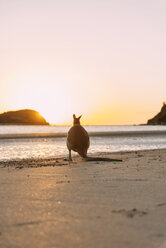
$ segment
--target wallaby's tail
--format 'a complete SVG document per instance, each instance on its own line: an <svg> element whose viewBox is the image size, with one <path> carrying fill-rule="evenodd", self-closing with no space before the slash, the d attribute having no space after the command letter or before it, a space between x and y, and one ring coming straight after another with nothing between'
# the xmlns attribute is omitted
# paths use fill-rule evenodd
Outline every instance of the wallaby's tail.
<svg viewBox="0 0 166 248"><path fill-rule="evenodd" d="M87 155L87 150L83 151L78 151L78 153L82 158L86 160L88 158Z"/></svg>
<svg viewBox="0 0 166 248"><path fill-rule="evenodd" d="M124 160L118 159L107 158L99 157L84 157L84 160L87 161L102 161L117 162L121 162Z"/></svg>

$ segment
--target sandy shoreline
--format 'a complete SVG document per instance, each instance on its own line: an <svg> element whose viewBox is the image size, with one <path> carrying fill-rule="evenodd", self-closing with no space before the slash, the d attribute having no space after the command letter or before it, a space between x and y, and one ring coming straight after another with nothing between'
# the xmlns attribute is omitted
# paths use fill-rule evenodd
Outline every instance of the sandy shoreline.
<svg viewBox="0 0 166 248"><path fill-rule="evenodd" d="M0 162L0 247L7 248L51 247L66 248L89 248L93 247L98 248L140 248L144 247L149 248L163 248L166 243L166 196L165 192L166 186L166 149L161 150L131 152L124 152L105 154L100 155L108 158L123 159L123 162L85 162L76 157L72 163L64 161L63 158L47 159L26 160L6 162Z"/></svg>

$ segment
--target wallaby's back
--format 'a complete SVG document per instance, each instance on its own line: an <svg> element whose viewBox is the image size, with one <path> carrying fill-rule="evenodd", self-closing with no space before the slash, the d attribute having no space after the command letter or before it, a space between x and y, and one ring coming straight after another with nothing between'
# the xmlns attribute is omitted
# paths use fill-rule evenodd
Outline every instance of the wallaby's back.
<svg viewBox="0 0 166 248"><path fill-rule="evenodd" d="M122 160L120 159L115 159L99 157L88 157L87 155L87 151L89 147L90 143L89 140L89 136L87 132L80 124L80 120L81 116L77 118L75 117L77 116L73 115L73 125L70 129L67 136L67 145L69 152L69 161L71 161L72 160L71 155L71 150L75 151L76 152L83 158L87 161L106 161L113 162L111 161L118 162L122 162Z"/></svg>
<svg viewBox="0 0 166 248"><path fill-rule="evenodd" d="M76 152L82 157L84 158L87 157L87 151L89 147L89 136L86 130L80 125L79 121L80 117L78 118L75 117L75 115L73 115L73 118L75 118L75 120L74 124L70 129L68 133L67 140L67 146L70 152L72 150ZM76 120L77 118L77 122Z"/></svg>

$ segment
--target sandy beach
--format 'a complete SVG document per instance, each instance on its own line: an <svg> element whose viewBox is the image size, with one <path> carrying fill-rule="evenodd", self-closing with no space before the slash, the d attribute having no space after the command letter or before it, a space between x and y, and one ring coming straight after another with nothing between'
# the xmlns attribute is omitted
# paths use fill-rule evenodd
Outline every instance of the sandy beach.
<svg viewBox="0 0 166 248"><path fill-rule="evenodd" d="M166 195L165 191L166 187L166 150L151 150L149 151L127 152L101 154L98 156L124 160L121 162L86 162L77 157L70 163L61 158L49 159L24 160L7 162L0 162L0 247L5 248L34 248L38 247L43 248L111 248L166 248Z"/></svg>

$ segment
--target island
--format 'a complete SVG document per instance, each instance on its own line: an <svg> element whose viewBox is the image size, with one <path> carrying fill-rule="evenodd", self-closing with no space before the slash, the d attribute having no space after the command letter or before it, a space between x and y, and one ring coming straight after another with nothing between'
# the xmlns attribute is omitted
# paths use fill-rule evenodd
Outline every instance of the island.
<svg viewBox="0 0 166 248"><path fill-rule="evenodd" d="M22 125L49 125L49 124L44 117L41 116L40 113L34 110L30 109L21 109L23 110L9 111L5 112L1 114L0 115L0 124L5 124Z"/></svg>
<svg viewBox="0 0 166 248"><path fill-rule="evenodd" d="M163 105L159 113L153 117L154 118L148 120L147 123L147 125L166 125L166 105L164 101L163 104Z"/></svg>

